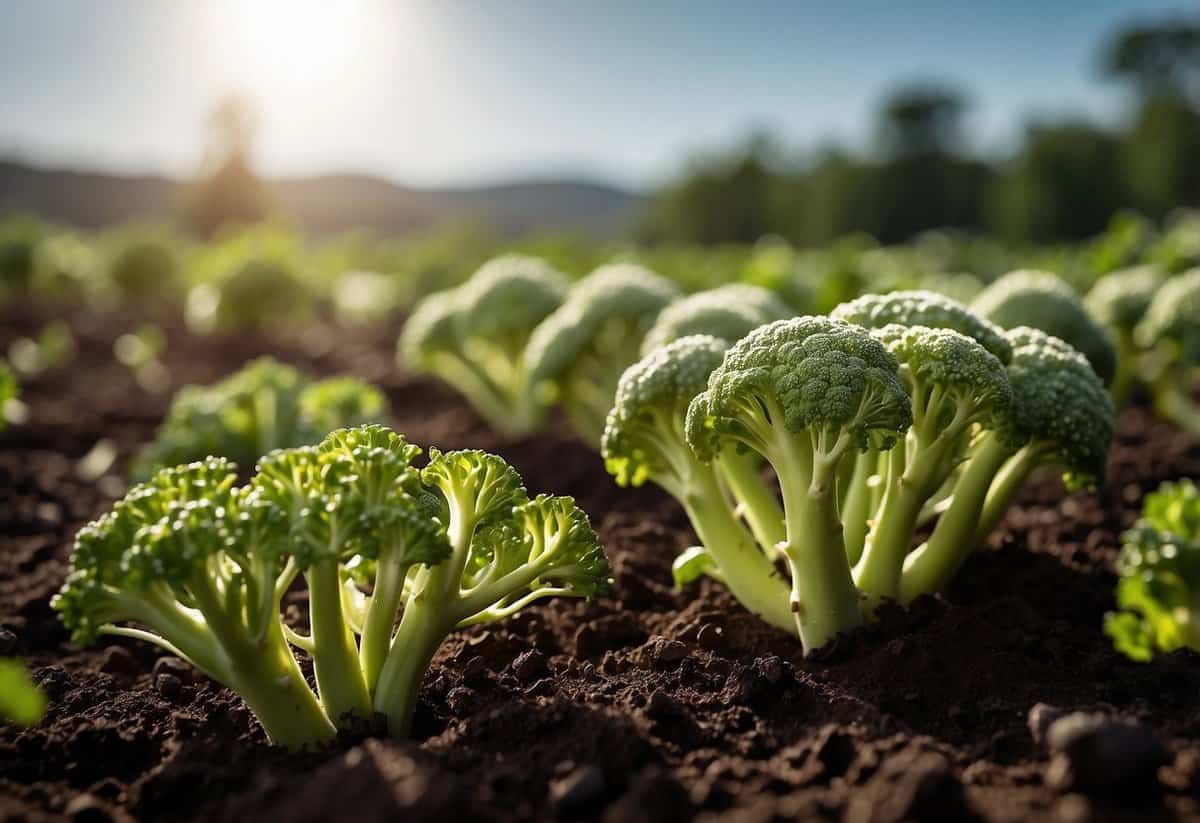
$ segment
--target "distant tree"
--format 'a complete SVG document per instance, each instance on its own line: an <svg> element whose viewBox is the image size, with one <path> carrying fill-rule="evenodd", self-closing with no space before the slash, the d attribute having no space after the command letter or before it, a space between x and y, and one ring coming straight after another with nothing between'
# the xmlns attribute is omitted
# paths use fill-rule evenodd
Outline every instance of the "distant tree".
<svg viewBox="0 0 1200 823"><path fill-rule="evenodd" d="M185 221L193 230L205 237L211 236L224 225L232 223L250 223L266 215L266 198L264 190L251 165L252 148L257 128L257 114L247 100L235 95L230 95L219 102L210 113L207 124L208 132L206 153L199 176L185 193L184 206Z"/></svg>
<svg viewBox="0 0 1200 823"><path fill-rule="evenodd" d="M1200 16L1189 17L1178 16L1161 21L1134 24L1118 31L1107 44L1102 53L1103 68L1114 78L1131 81L1143 96L1149 98L1165 95L1190 98L1193 102L1200 100Z"/></svg>
<svg viewBox="0 0 1200 823"><path fill-rule="evenodd" d="M962 119L966 109L966 101L958 92L944 85L921 83L902 88L892 94L885 102L880 112L878 129L885 156L889 158L955 154L962 149Z"/></svg>

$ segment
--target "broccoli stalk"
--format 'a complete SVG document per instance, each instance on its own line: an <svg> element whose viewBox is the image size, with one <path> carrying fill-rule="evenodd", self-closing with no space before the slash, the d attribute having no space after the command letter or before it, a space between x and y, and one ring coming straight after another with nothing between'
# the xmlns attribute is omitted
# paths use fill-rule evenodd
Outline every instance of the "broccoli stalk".
<svg viewBox="0 0 1200 823"><path fill-rule="evenodd" d="M794 634L795 624L788 604L788 592L771 560L775 545L783 540L782 514L772 492L764 484L753 457L730 448L710 462L701 461L688 446L685 432L688 404L706 385L710 372L721 362L727 342L707 335L690 335L655 349L627 370L619 383L601 444L608 471L615 476L619 485L640 485L649 479L672 495L684 508L706 552L719 571L719 577L746 608L777 628ZM737 496L744 494L744 512L754 534L742 523L726 489Z"/></svg>
<svg viewBox="0 0 1200 823"><path fill-rule="evenodd" d="M1145 367L1141 360L1141 350L1136 338L1135 329L1148 310L1157 292L1167 280L1166 273L1154 265L1144 265L1112 272L1098 279L1086 296L1084 303L1088 311L1111 332L1116 342L1117 358L1116 373L1109 389L1118 408L1126 401L1141 378L1139 373Z"/></svg>
<svg viewBox="0 0 1200 823"><path fill-rule="evenodd" d="M813 651L861 622L859 603L846 554L838 508L837 479L842 462L855 448L889 450L912 422L910 403L898 376L898 364L881 343L859 327L821 317L803 317L764 325L731 347L708 379L708 388L693 399L687 416L687 441L701 459L714 460L726 449L750 449L771 464L780 484L787 540L779 547L791 577L790 605L798 634L806 651Z"/></svg>
<svg viewBox="0 0 1200 823"><path fill-rule="evenodd" d="M405 594L401 620L380 671L375 691L375 709L387 716L391 735L404 737L409 730L422 677L442 641L454 628L502 619L537 599L552 596L592 596L608 588L608 565L586 515L567 497L539 496L529 501L517 473L500 458L479 451L434 452L422 475L423 482L440 494L448 511L447 534L450 550L445 562L418 570Z"/></svg>
<svg viewBox="0 0 1200 823"><path fill-rule="evenodd" d="M913 424L903 445L891 450L884 477L884 493L855 573L858 586L871 602L899 598L902 569L920 518L930 500L956 472L968 433L981 428L990 429L1009 416L1013 392L1000 360L972 338L950 329L889 325L874 333L900 361L900 373L912 398Z"/></svg>
<svg viewBox="0 0 1200 823"><path fill-rule="evenodd" d="M1115 427L1115 413L1111 397L1086 358L1070 345L1039 330L1021 327L1007 333L1014 351L1007 372L1012 389L1013 411L1007 423L977 437L948 507L935 526L929 540L906 558L901 584L901 599L906 602L921 594L937 591L951 578L968 555L995 527L1033 470L1041 466L1053 465L1062 468L1068 488L1091 486L1104 477L1107 449Z"/></svg>
<svg viewBox="0 0 1200 823"><path fill-rule="evenodd" d="M639 359L641 343L661 310L679 295L674 284L646 269L630 264L618 264L601 267L575 285L564 303L534 330L525 353L525 365L533 390L561 404L577 433L589 444L599 445L621 375L627 367Z"/></svg>

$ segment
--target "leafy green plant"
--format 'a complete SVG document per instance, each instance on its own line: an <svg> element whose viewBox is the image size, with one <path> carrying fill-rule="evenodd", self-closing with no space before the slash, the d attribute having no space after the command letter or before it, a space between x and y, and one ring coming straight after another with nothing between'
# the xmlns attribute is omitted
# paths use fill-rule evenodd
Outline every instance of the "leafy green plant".
<svg viewBox="0 0 1200 823"><path fill-rule="evenodd" d="M539 259L512 255L490 260L460 287L431 295L416 306L405 326L398 345L402 359L412 370L434 374L456 388L491 425L510 434L528 434L540 428L545 408L529 382L525 351L534 328L563 303L569 289L566 277Z"/></svg>
<svg viewBox="0 0 1200 823"><path fill-rule="evenodd" d="M138 638L177 654L240 695L276 744L294 748L329 740L338 728L382 712L394 737L407 735L422 678L438 646L455 628L502 619L540 597L593 596L607 590L610 575L604 553L584 513L569 498L540 495L530 500L518 474L498 456L473 451L433 452L424 470L413 465L421 450L384 426L366 426L332 432L319 446L277 450L261 460L249 484L237 486L235 465L221 457L161 470L78 534L68 580L53 604L79 644L104 635ZM299 575L306 580L309 598L307 634L283 623L280 599ZM291 647L305 650L313 659L317 694L307 685Z"/></svg>
<svg viewBox="0 0 1200 823"><path fill-rule="evenodd" d="M209 386L186 386L177 393L155 439L134 462L130 475L143 480L159 469L212 456L222 456L247 467L274 449L313 444L333 429L385 419L389 405L380 390L354 378L344 376L315 381L294 368L269 358L261 358L221 381Z"/></svg>
<svg viewBox="0 0 1200 823"><path fill-rule="evenodd" d="M1116 594L1118 610L1105 615L1105 632L1112 638L1116 649L1136 661L1149 661L1155 654L1169 652L1186 647L1200 652L1200 491L1191 480L1165 484L1145 498L1141 518L1123 537L1123 545L1117 564L1119 578Z"/></svg>
<svg viewBox="0 0 1200 823"><path fill-rule="evenodd" d="M1117 347L1108 331L1089 314L1078 294L1066 281L1048 271L1020 270L1006 274L991 284L971 302L971 309L981 316L1005 328L1024 326L1039 329L1068 343L1086 356L1095 371L1106 385L1112 382L1117 370Z"/></svg>
<svg viewBox="0 0 1200 823"><path fill-rule="evenodd" d="M18 660L0 658L0 717L23 726L31 726L39 722L44 714L47 699L31 680L23 664Z"/></svg>
<svg viewBox="0 0 1200 823"><path fill-rule="evenodd" d="M610 264L596 270L573 286L565 302L535 328L525 352L525 367L531 387L549 402L557 402L562 406L577 433L589 444L599 444L622 372L639 358L642 341L664 307L679 295L675 285L649 270L632 264Z"/></svg>

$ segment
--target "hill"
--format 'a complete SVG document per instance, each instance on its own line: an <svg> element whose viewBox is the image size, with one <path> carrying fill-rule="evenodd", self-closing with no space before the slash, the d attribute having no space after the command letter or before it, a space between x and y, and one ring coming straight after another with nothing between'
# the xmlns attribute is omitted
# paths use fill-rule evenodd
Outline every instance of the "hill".
<svg viewBox="0 0 1200 823"><path fill-rule="evenodd" d="M469 188L425 189L406 187L370 175L332 174L270 180L266 184L275 207L314 234L330 234L353 228L366 228L393 235L419 230L449 220L478 220L512 235L535 230L571 230L595 236L611 236L627 228L641 204L640 195L604 184L573 180L523 181ZM170 214L179 199L180 182L166 177L149 175L128 176L78 170L42 168L19 162L0 160L0 215L26 212L89 229L140 218L154 218Z"/></svg>

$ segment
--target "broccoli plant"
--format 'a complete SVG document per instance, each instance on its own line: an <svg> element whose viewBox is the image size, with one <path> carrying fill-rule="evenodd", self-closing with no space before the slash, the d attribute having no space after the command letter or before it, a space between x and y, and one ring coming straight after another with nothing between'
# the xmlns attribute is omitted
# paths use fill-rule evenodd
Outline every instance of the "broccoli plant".
<svg viewBox="0 0 1200 823"><path fill-rule="evenodd" d="M525 352L525 365L533 390L545 396L547 401L561 404L578 434L591 444L599 444L622 372L639 358L641 343L662 309L679 295L674 284L646 269L632 264L616 264L600 267L574 286L563 304L535 328Z"/></svg>
<svg viewBox="0 0 1200 823"><path fill-rule="evenodd" d="M529 434L540 426L544 413L544 405L530 388L524 352L535 327L563 303L569 289L566 277L538 258L510 255L487 262L463 286L431 295L417 305L405 325L399 343L400 356L410 369L436 375L458 390L491 425L510 434Z"/></svg>
<svg viewBox="0 0 1200 823"><path fill-rule="evenodd" d="M912 421L912 409L894 356L863 328L822 317L802 317L763 325L731 347L709 377L707 389L692 399L686 420L686 441L701 459L712 460L728 450L750 450L765 459L779 481L786 536L778 548L790 575L790 604L796 632L808 652L861 623L859 601L845 549L837 492L839 468L856 449L889 450L902 438Z"/></svg>
<svg viewBox="0 0 1200 823"><path fill-rule="evenodd" d="M1200 411L1191 395L1196 369L1200 364L1200 267L1172 278L1159 289L1134 331L1135 342L1144 353L1139 365L1149 381L1156 411L1159 415L1191 433L1200 435Z"/></svg>
<svg viewBox="0 0 1200 823"><path fill-rule="evenodd" d="M1098 279L1085 298L1085 306L1092 316L1109 329L1117 344L1117 366L1110 390L1118 407L1127 399L1139 377L1139 373L1144 367L1139 346L1135 337L1135 329L1148 310L1158 290L1167 280L1165 273L1155 265L1145 265L1115 271Z"/></svg>
<svg viewBox="0 0 1200 823"><path fill-rule="evenodd" d="M7 409L18 396L18 383L15 375L4 360L0 358L0 433L6 428L8 422Z"/></svg>
<svg viewBox="0 0 1200 823"><path fill-rule="evenodd" d="M906 557L901 583L901 599L906 602L919 595L938 591L950 580L973 549L994 529L1032 472L1043 465L1059 468L1069 489L1093 486L1104 478L1107 450L1115 428L1115 412L1111 397L1085 356L1068 344L1037 329L1019 327L1007 333L1013 353L1007 372L1012 391L1012 414L1004 425L985 431L972 441L948 506L938 520L927 542Z"/></svg>
<svg viewBox="0 0 1200 823"><path fill-rule="evenodd" d="M1095 371L1107 386L1113 379L1117 368L1117 347L1109 332L1090 315L1075 290L1058 276L1047 272L1020 270L1005 275L994 282L978 295L971 305L972 311L1005 328L1025 326L1039 329L1066 342L1085 355Z"/></svg>
<svg viewBox="0 0 1200 823"><path fill-rule="evenodd" d="M662 310L642 342L640 353L644 356L660 346L689 335L704 334L729 341L736 341L760 325L793 316L796 312L772 291L761 287L747 284L731 284L695 293L671 303Z"/></svg>
<svg viewBox="0 0 1200 823"><path fill-rule="evenodd" d="M677 578L686 579L688 569L704 567L726 584L734 596L749 610L783 631L796 631L789 604L789 591L772 564L776 544L783 540L782 516L772 491L764 485L755 466L746 464L750 455L739 453L735 447L726 448L710 461L703 461L690 449L685 436L687 411L692 399L705 389L710 374L722 361L728 342L708 335L690 335L656 348L622 374L602 441L602 455L619 485L638 486L648 480L670 493L683 506L703 546L684 554L676 563Z"/></svg>
<svg viewBox="0 0 1200 823"><path fill-rule="evenodd" d="M130 474L136 478L146 479L157 469L217 455L247 467L272 450L315 443L332 429L383 419L389 406L381 391L354 378L340 377L315 381L291 367L266 357L253 361L238 372L211 386L186 386L177 393L156 438L135 461Z"/></svg>
<svg viewBox="0 0 1200 823"><path fill-rule="evenodd" d="M1191 480L1165 484L1145 498L1142 515L1133 528L1125 533L1117 567L1120 576L1116 593L1118 610L1105 616L1105 632L1113 639L1116 649L1136 661L1149 661L1157 652L1169 652L1185 647L1200 651L1200 492Z"/></svg>
<svg viewBox="0 0 1200 823"><path fill-rule="evenodd" d="M606 590L610 576L604 553L585 515L570 498L545 496L529 499L517 474L501 458L480 452L434 453L423 471L412 465L421 450L385 427L373 425L333 432L318 446L275 451L263 459L249 484L237 486L235 465L221 457L161 470L148 482L134 487L111 511L79 532L68 579L53 604L78 643L109 634L145 640L188 660L209 676L240 694L274 743L294 748L329 740L337 728L377 712L386 715L392 736L407 735L422 677L441 642L456 628L503 618L542 596L592 596ZM281 603L284 594L300 575L306 581L310 603L307 632L283 623ZM293 647L311 655L318 685L316 695L302 676Z"/></svg>

